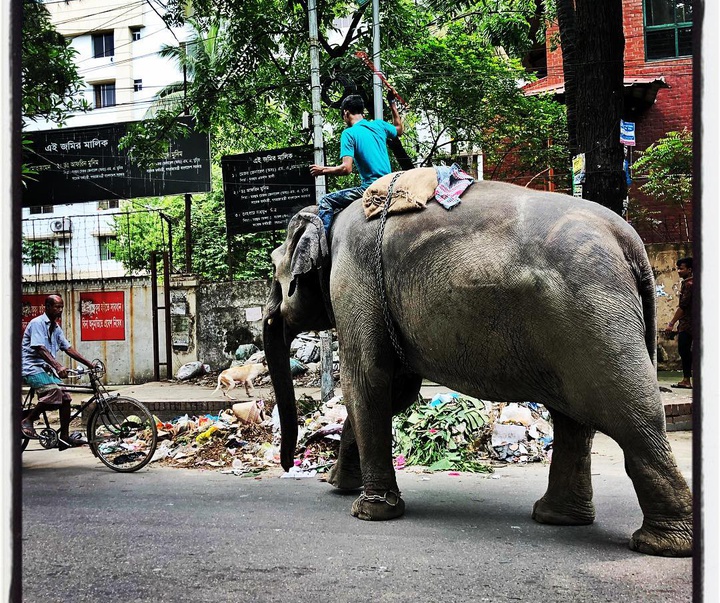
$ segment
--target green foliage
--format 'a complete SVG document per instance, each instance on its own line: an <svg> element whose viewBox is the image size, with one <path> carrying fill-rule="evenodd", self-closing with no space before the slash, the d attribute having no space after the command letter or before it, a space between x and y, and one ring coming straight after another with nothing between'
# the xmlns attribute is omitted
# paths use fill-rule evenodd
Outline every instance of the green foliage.
<svg viewBox="0 0 720 603"><path fill-rule="evenodd" d="M552 166L564 174L567 159L564 111L561 105L544 98L523 96L517 81L529 78L519 62L506 56L521 56L534 40L535 0L510 0L450 3L442 1L387 0L381 3L383 70L410 105L405 120L404 148L431 164L452 161L458 153L483 151L491 177L504 177L503 170L536 174ZM311 111L307 6L303 0L194 0L189 18L185 0L167 1L167 22L190 24L194 33L185 46L165 47L161 53L185 69L187 83L177 82L161 91L144 122L132 130L122 143L136 161L150 163L165 152L168 138L176 135L177 118L186 112L193 116L199 129L210 132L215 163L224 155L310 143L310 133L300 129L302 113ZM277 241L271 233L236 237L227 250L221 180L216 173L212 193L193 198L193 269L207 279L270 277L269 252ZM325 0L318 9L322 80L327 81L337 74L350 78L361 94L372 97L372 74L353 53L372 49L370 1ZM343 127L338 110L325 108L325 152L327 165L338 163L339 140ZM339 43L330 46L334 18L350 17L349 28ZM329 191L357 184L357 175L328 179ZM138 231L131 237L149 249L158 242ZM147 251L138 259L128 254L129 266L139 269L147 263ZM176 236L174 258L184 257L181 236ZM430 125L431 137L421 139L419 123ZM181 213L167 207L167 214L179 217ZM330 94L339 101L342 89Z"/></svg>
<svg viewBox="0 0 720 603"><path fill-rule="evenodd" d="M23 0L23 12L21 46L22 87L21 94L22 115L25 120L36 120L42 118L61 124L65 121L70 112L89 110L89 104L82 98L83 80L79 77L75 61L76 51L70 46L70 42L53 28L47 8L38 0Z"/></svg>
<svg viewBox="0 0 720 603"><path fill-rule="evenodd" d="M652 196L659 201L668 205L683 208L692 201L692 164L693 160L692 145L692 133L685 130L681 132L670 132L642 152L640 157L633 165L634 174L637 179L646 178L646 182L640 186L640 190Z"/></svg>
<svg viewBox="0 0 720 603"><path fill-rule="evenodd" d="M58 253L58 249L51 240L36 240L34 241L23 238L22 243L22 258L23 264L30 265L38 265L44 263L52 263L56 261Z"/></svg>
<svg viewBox="0 0 720 603"><path fill-rule="evenodd" d="M430 470L490 471L489 467L480 462L478 456L477 441L481 430L488 422L484 403L474 398L459 396L435 406L420 402L404 412L394 417L393 424L395 443L394 453L404 456L408 465L417 465L428 466Z"/></svg>
<svg viewBox="0 0 720 603"><path fill-rule="evenodd" d="M564 107L549 98L523 96L517 82L528 76L520 63L498 55L495 49L483 43L480 34L466 32L465 26L452 24L447 26L444 35L427 37L395 53L393 57L397 62L397 69L407 75L402 88L410 90L409 102L417 116L430 126L431 138L416 144L427 163L445 160L459 152L483 149L485 164L495 168L489 175L490 180L505 166L517 173L535 173L550 166L562 169L566 162L566 139Z"/></svg>
<svg viewBox="0 0 720 603"><path fill-rule="evenodd" d="M432 163L469 148L482 148L490 164L512 163L516 171L535 171L553 166L559 156L566 162L563 108L549 99L523 97L517 82L528 77L520 64L497 50L498 45L511 55L519 57L532 45L537 6L535 0L511 0L451 3L441 0L418 3L411 0L390 0L381 4L383 69L410 103L404 145ZM307 143L311 136L299 128L303 111L310 111L309 62L306 4L300 0L195 0L192 17L185 17L185 1L170 0L167 5L170 22L191 24L195 34L185 47L167 47L162 52L186 69L188 86L178 82L162 91L152 112L155 118L129 137L127 144L136 156L162 142L175 118L187 110L194 116L200 129L212 131L215 156ZM337 74L351 78L359 92L371 97L373 75L353 54L358 50L368 51L372 46L368 7L372 3L365 1L352 6L341 0L327 0L318 7L323 81ZM326 162L335 164L337 142L343 127L336 110L328 110L324 117L333 130L326 132ZM331 46L328 41L336 17L351 17L349 29L339 44ZM418 140L416 126L423 119L433 127L432 140ZM437 142L448 134L453 141L443 149ZM345 180L330 181L339 187L348 184ZM144 154L159 157L158 148Z"/></svg>
<svg viewBox="0 0 720 603"><path fill-rule="evenodd" d="M183 198L178 196L144 200L147 204L145 209L135 209L127 202L121 206L125 211L113 215L116 238L109 240L108 247L114 258L122 263L127 272L133 274L144 273L151 270L151 253L155 251L159 254L168 249L168 220L176 223L182 214ZM178 257L175 253L182 249L182 240L173 240L173 260Z"/></svg>
<svg viewBox="0 0 720 603"><path fill-rule="evenodd" d="M284 232L240 235L232 238L232 250L228 254L224 203L219 168L215 167L213 174L213 191L205 195L193 195L191 210L191 269L202 279L214 281L235 280L260 280L272 277L272 265L270 261L270 252L284 236ZM114 214L114 225L117 238L109 242L110 250L130 274L150 271L150 259L152 250L161 253L168 248L168 221L173 224L173 264L177 270L185 266L185 242L183 234L184 218L184 196L174 196L144 200L149 209L136 210L129 205L124 206L125 212Z"/></svg>

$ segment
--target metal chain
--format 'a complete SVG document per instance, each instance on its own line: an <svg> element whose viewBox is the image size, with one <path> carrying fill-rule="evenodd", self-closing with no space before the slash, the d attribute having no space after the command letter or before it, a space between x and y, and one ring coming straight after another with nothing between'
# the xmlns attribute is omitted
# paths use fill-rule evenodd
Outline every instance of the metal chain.
<svg viewBox="0 0 720 603"><path fill-rule="evenodd" d="M383 495L369 495L362 492L357 502L370 502L374 503L379 502L383 502L387 504L392 507L399 505L401 493L398 491L389 490ZM393 495L394 500L392 501L388 499L389 494Z"/></svg>
<svg viewBox="0 0 720 603"><path fill-rule="evenodd" d="M403 172L399 172L394 175L388 188L387 196L384 204L380 220L376 241L375 268L377 283L381 301L384 320L392 345L402 364L406 367L408 366L404 352L400 344L388 306L384 280L384 271L382 259L382 243L388 212L395 183L398 178Z"/></svg>

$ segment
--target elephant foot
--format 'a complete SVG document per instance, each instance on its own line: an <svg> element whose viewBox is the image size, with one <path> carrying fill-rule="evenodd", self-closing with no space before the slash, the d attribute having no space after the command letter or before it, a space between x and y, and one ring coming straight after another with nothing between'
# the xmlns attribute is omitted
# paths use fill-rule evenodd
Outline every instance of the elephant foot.
<svg viewBox="0 0 720 603"><path fill-rule="evenodd" d="M692 555L692 526L691 521L682 522L679 526L661 527L644 522L642 527L632 535L629 545L630 549L645 554L670 557L687 557Z"/></svg>
<svg viewBox="0 0 720 603"><path fill-rule="evenodd" d="M343 471L338 462L329 470L326 481L336 488L343 490L355 490L362 487L362 477L360 471L355 472L347 471Z"/></svg>
<svg viewBox="0 0 720 603"><path fill-rule="evenodd" d="M383 521L397 518L403 515L405 510L405 504L398 491L389 490L382 494L378 494L365 492L357 499L353 503L351 512L353 516L363 520L372 521Z"/></svg>
<svg viewBox="0 0 720 603"><path fill-rule="evenodd" d="M555 525L577 526L584 525L589 525L593 523L595 518L595 511L593 503L590 501L570 506L567 504L561 507L550 505L544 497L535 502L532 515L532 519L539 523Z"/></svg>

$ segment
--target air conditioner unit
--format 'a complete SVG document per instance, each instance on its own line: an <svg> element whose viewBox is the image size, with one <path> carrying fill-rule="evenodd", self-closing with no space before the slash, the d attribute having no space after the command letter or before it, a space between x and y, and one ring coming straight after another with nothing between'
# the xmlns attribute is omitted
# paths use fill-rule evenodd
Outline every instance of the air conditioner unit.
<svg viewBox="0 0 720 603"><path fill-rule="evenodd" d="M50 228L52 232L57 233L67 233L71 232L71 222L69 218L60 218L53 220L50 224Z"/></svg>

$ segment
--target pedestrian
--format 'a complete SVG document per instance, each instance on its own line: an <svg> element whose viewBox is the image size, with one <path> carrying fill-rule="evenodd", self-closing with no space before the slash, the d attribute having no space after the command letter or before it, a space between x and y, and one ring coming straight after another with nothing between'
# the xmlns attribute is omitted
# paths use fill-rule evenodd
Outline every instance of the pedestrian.
<svg viewBox="0 0 720 603"><path fill-rule="evenodd" d="M38 438L33 425L44 411L59 410L60 430L58 448L62 450L88 443L80 434L69 435L69 428L71 412L71 396L61 385L61 380L68 376L67 369L55 359L59 350L92 369L92 362L79 353L66 338L58 322L64 309L64 304L60 295L49 295L45 300L45 312L30 321L25 330L22 339L21 370L24 382L37 391L38 403L22 421L21 428L23 435L30 438Z"/></svg>
<svg viewBox="0 0 720 603"><path fill-rule="evenodd" d="M678 350L681 360L683 375L683 379L672 387L686 389L692 389L692 304L693 266L693 257L680 258L676 263L678 276L682 279L678 305L673 317L665 329L666 334L672 333L675 325L677 324L678 344Z"/></svg>
<svg viewBox="0 0 720 603"><path fill-rule="evenodd" d="M322 175L346 175L351 173L355 163L361 178L361 186L344 189L324 195L320 200L318 214L324 225L326 233L329 233L334 215L341 211L363 195L364 191L377 179L392 172L387 147L388 139L399 136L403 133L404 129L402 120L398 112L394 95L390 92L388 98L392 114L392 124L380 119L370 121L365 119L364 114L365 107L362 97L358 95L349 95L342 102L340 108L342 118L347 127L342 133L340 153L341 164L333 166L323 166L314 164L309 167L314 178Z"/></svg>

